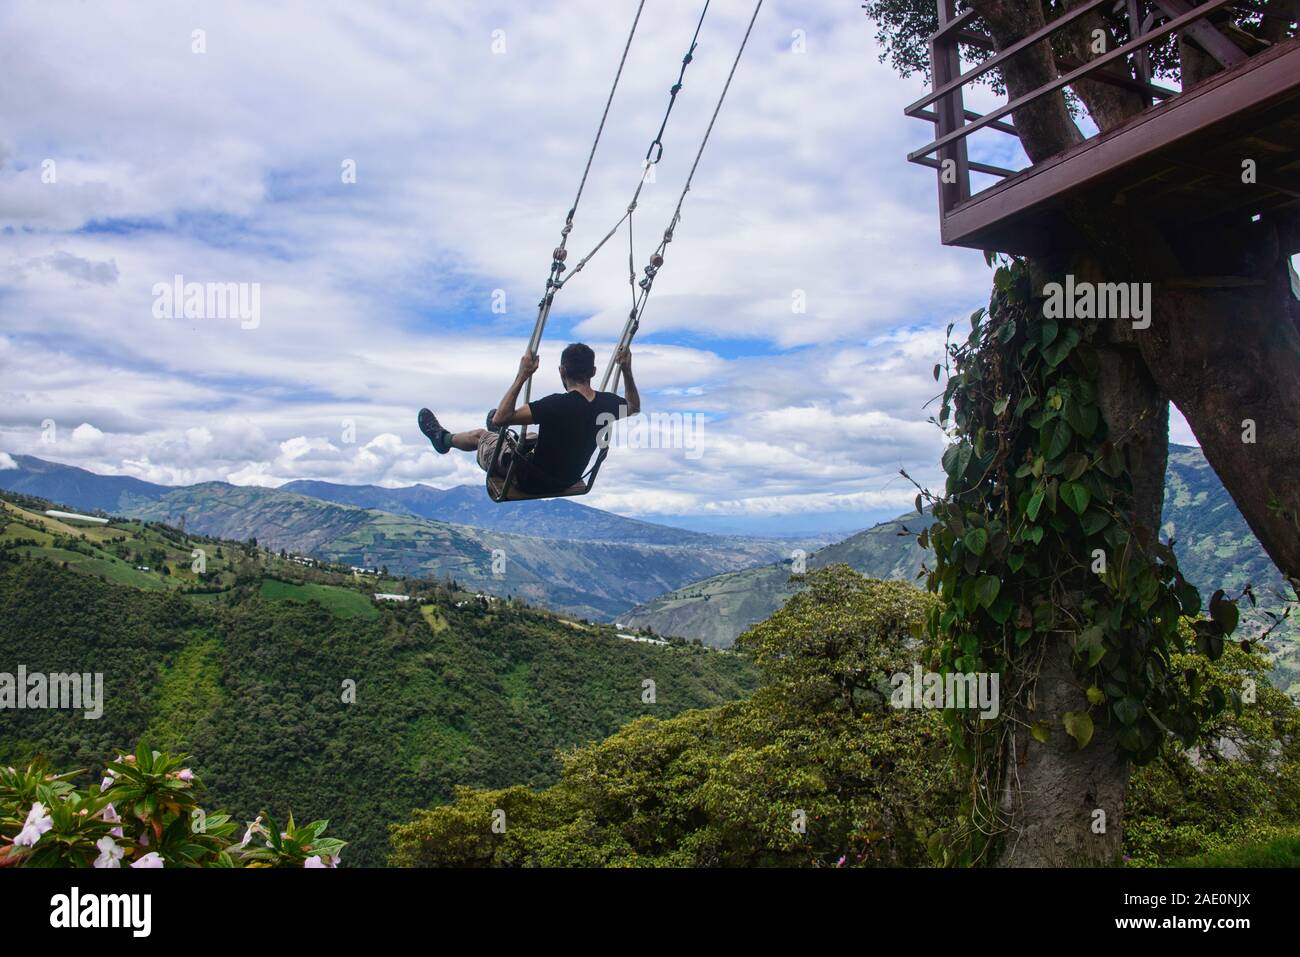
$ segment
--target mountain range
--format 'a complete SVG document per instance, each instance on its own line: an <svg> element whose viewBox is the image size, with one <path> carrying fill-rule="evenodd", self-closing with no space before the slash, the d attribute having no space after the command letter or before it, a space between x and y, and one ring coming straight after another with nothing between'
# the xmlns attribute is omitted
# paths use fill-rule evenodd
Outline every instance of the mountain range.
<svg viewBox="0 0 1300 957"><path fill-rule="evenodd" d="M121 476L107 476L26 455L12 455L16 468L0 470L0 488L92 511L164 523L205 535L240 541L254 540L273 549L415 577L453 580L476 591L511 596L587 618L607 620L636 605L689 582L767 562L827 543L829 536L791 540L709 535L627 518L564 500L494 505L482 488L437 489L420 485L398 489L302 481L277 489L212 482L174 488Z"/></svg>
<svg viewBox="0 0 1300 957"><path fill-rule="evenodd" d="M174 488L119 476L106 476L28 456L13 455L16 468L0 470L0 487L87 509L180 526L197 533L242 541L253 539L270 548L416 577L452 580L480 592L514 597L588 619L620 622L725 649L749 626L770 616L798 587L789 577L799 563L814 568L841 561L873 577L916 580L925 554L914 541L923 521L915 512L835 542L823 538L773 539L707 534L623 517L567 500L493 504L479 486L441 489L420 485L394 489L303 480L275 489L212 482ZM1162 534L1173 541L1185 574L1208 595L1219 587L1234 596L1250 583L1260 603L1256 609L1243 602L1244 619L1251 628L1272 624L1264 612L1282 613L1290 592L1198 448L1170 446ZM1300 624L1287 620L1272 637L1283 674L1300 673Z"/></svg>
<svg viewBox="0 0 1300 957"><path fill-rule="evenodd" d="M698 639L711 647L729 648L738 636L753 624L765 620L801 588L790 576L799 571L798 559L788 559L714 576L671 591L620 615L621 622L661 634ZM804 565L807 570L843 562L873 578L915 580L926 554L917 543L916 535L923 526L916 512L858 533L805 556Z"/></svg>
<svg viewBox="0 0 1300 957"><path fill-rule="evenodd" d="M1161 536L1172 541L1184 574L1200 588L1205 599L1219 587L1234 597L1249 583L1259 603L1256 608L1242 601L1243 635L1274 624L1267 613L1281 615L1294 597L1284 579L1263 550L1198 448L1170 446ZM714 647L729 647L744 630L774 613L800 586L791 580L793 562L789 559L719 575L671 591L620 615L622 622L662 634L695 638ZM927 554L916 542L916 535L929 521L913 511L807 555L806 566L811 569L841 561L872 577L916 580ZM1291 617L1274 632L1267 643L1275 658L1275 681L1284 689L1300 695L1300 624Z"/></svg>

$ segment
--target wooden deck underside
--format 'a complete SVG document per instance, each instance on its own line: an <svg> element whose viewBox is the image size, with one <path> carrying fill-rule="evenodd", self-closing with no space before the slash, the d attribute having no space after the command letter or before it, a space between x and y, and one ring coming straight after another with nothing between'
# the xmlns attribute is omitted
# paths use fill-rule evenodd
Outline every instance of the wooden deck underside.
<svg viewBox="0 0 1300 957"><path fill-rule="evenodd" d="M1070 239L1063 210L1066 203L1119 204L1166 227L1211 223L1219 217L1248 211L1252 215L1300 202L1300 37L1282 43L1160 105L1153 106L1124 124L1009 178L953 209L941 222L944 244L1030 255L1043 255L1062 249ZM1242 183L1243 160L1257 162L1257 184Z"/></svg>

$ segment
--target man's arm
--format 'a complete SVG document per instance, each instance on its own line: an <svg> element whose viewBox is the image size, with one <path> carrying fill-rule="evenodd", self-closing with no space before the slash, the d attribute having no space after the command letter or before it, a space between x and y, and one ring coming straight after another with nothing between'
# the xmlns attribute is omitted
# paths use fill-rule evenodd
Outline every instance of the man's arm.
<svg viewBox="0 0 1300 957"><path fill-rule="evenodd" d="M539 364L539 357L526 354L520 360L518 372L512 384L503 396L492 418L492 422L495 427L514 425L528 425L533 423L531 409L527 403L515 409L515 404L522 389Z"/></svg>
<svg viewBox="0 0 1300 957"><path fill-rule="evenodd" d="M632 368L632 359L630 348L621 348L616 356L616 361L620 367L624 385L625 397L628 407L628 416L639 414L641 406L639 394L634 378Z"/></svg>

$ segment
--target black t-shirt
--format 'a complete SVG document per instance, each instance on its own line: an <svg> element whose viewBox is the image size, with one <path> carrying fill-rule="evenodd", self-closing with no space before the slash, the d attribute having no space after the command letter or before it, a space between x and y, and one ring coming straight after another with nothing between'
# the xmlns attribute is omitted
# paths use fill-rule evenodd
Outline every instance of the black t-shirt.
<svg viewBox="0 0 1300 957"><path fill-rule="evenodd" d="M523 468L518 469L520 488L532 492L557 492L568 488L581 478L597 446L597 435L606 422L626 416L627 402L616 394L597 391L590 402L578 390L550 395L529 403L533 422L539 426L536 452L532 460L535 469Z"/></svg>

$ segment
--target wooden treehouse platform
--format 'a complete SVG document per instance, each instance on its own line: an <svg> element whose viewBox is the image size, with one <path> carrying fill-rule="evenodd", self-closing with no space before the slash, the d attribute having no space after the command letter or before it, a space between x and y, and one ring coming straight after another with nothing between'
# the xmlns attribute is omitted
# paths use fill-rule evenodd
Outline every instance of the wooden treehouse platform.
<svg viewBox="0 0 1300 957"><path fill-rule="evenodd" d="M956 15L954 0L938 0L941 28L931 39L933 91L907 108L906 114L935 124L935 141L909 155L909 160L938 170L943 244L1027 255L1045 255L1066 248L1071 238L1065 210L1071 203L1124 205L1133 215L1167 228L1211 225L1220 217L1258 214L1300 203L1300 37L1247 54L1205 18L1233 1L1213 0L1192 8L1183 0L1158 0L1165 13L1138 23L1136 2L1128 1L1133 40L1081 65L1060 60L1059 78L984 115L963 108L962 89L1024 49L1047 38L1083 14L1116 1L1093 0L1058 18L1040 31L960 74L959 43L993 48L988 38L971 30L973 14ZM1025 105L1085 78L1136 89L1153 104L1121 125L1087 139L1070 149L1018 172L972 161L967 156L967 138L984 128L1014 136L1013 114ZM1183 30L1224 69L1183 92L1152 84L1145 48ZM972 172L998 177L1001 182L972 193ZM1255 183L1243 182L1245 160L1255 161Z"/></svg>

